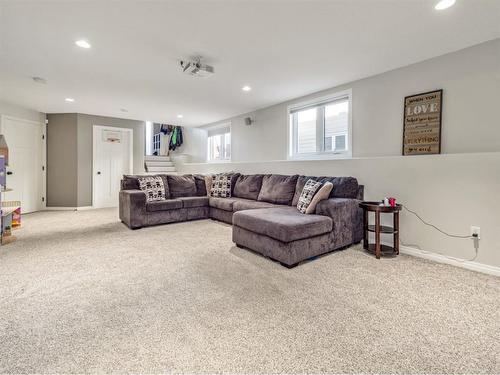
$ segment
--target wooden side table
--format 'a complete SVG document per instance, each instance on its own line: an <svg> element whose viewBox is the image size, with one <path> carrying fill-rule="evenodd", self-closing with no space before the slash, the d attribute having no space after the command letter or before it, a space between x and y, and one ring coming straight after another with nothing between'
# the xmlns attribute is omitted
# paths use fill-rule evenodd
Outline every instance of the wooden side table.
<svg viewBox="0 0 500 375"><path fill-rule="evenodd" d="M375 254L376 258L380 259L381 254L386 255L399 255L399 211L403 208L399 203L395 207L385 206L381 206L379 202L362 202L358 205L363 209L364 215L364 231L363 246L365 250ZM380 217L381 213L393 213L393 227L380 225ZM393 246L381 245L380 238L381 233L388 234L393 234ZM369 225L369 212L375 212L375 225ZM369 232L375 232L375 243L370 245L368 239Z"/></svg>

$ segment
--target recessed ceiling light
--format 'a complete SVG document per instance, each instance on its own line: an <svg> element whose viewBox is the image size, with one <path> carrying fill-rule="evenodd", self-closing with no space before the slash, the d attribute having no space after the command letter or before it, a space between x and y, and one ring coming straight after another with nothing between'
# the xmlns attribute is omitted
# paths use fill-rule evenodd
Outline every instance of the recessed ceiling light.
<svg viewBox="0 0 500 375"><path fill-rule="evenodd" d="M251 91L252 89L250 86L246 85L242 87L242 90L246 92Z"/></svg>
<svg viewBox="0 0 500 375"><path fill-rule="evenodd" d="M66 103L67 102L71 102L71 103L75 101L75 99L73 98L65 98Z"/></svg>
<svg viewBox="0 0 500 375"><path fill-rule="evenodd" d="M177 117L178 118L180 119L184 117L183 116L182 114L178 114Z"/></svg>
<svg viewBox="0 0 500 375"><path fill-rule="evenodd" d="M438 2L435 7L436 10L443 10L448 8L454 5L456 1L457 0L442 0Z"/></svg>
<svg viewBox="0 0 500 375"><path fill-rule="evenodd" d="M83 40L79 40L75 41L75 44L80 47L83 48L87 49L91 48L91 46L89 42L85 40L81 39Z"/></svg>

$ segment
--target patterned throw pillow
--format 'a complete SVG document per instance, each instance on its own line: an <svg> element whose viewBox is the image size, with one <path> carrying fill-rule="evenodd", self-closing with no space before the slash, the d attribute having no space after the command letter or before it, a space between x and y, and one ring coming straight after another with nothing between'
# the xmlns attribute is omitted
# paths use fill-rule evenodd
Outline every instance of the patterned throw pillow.
<svg viewBox="0 0 500 375"><path fill-rule="evenodd" d="M333 184L330 182L325 182L321 187L316 193L310 203L306 210L305 214L311 214L315 213L316 207L319 202L323 200L328 199L333 188Z"/></svg>
<svg viewBox="0 0 500 375"><path fill-rule="evenodd" d="M145 193L147 202L157 201L161 200L165 200L165 189L164 185L163 180L160 176L142 176L138 178L139 184L140 189Z"/></svg>
<svg viewBox="0 0 500 375"><path fill-rule="evenodd" d="M304 186L304 187L298 201L297 208L300 212L305 214L314 196L319 189L322 185L322 183L311 179L309 179Z"/></svg>
<svg viewBox="0 0 500 375"><path fill-rule="evenodd" d="M223 174L218 174L213 177L212 181L212 185L210 191L210 196L213 197L227 198L231 197L231 187L232 174L222 173Z"/></svg>

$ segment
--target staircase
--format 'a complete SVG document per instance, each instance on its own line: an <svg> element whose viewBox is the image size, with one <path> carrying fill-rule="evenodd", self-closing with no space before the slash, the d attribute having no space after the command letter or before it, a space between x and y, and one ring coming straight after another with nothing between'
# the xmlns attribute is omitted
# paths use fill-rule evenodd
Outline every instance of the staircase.
<svg viewBox="0 0 500 375"><path fill-rule="evenodd" d="M145 164L146 170L148 174L164 174L177 175L177 172L175 166L168 156L145 156Z"/></svg>

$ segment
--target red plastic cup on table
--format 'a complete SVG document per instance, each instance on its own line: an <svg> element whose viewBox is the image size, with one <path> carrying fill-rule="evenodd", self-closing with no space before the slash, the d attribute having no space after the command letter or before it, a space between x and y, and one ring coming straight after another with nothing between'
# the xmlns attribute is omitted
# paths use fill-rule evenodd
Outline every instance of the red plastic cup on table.
<svg viewBox="0 0 500 375"><path fill-rule="evenodd" d="M395 207L396 205L396 199L391 197L390 199L389 197L389 204L391 207Z"/></svg>

